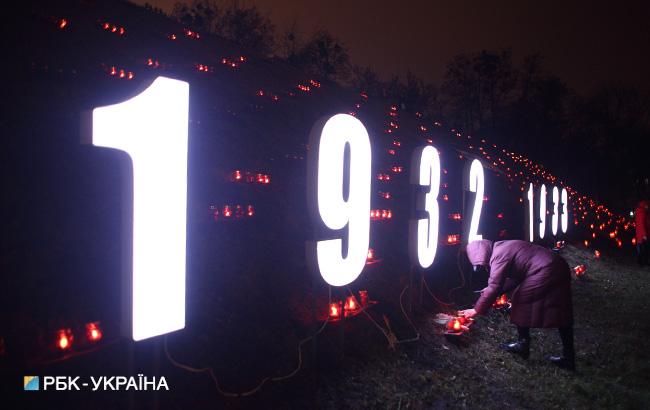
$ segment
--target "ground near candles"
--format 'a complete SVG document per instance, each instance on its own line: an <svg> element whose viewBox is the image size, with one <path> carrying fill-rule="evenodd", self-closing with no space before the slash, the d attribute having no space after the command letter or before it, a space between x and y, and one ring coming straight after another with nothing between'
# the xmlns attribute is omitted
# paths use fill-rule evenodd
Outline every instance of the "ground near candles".
<svg viewBox="0 0 650 410"><path fill-rule="evenodd" d="M174 367L161 352L151 369L147 363L147 346L135 356L141 358L138 373L164 375L171 389L166 392L140 392L130 395L114 392L99 392L61 397L75 407L83 402L90 408L130 408L192 409L214 408L237 409L411 409L465 408L496 409L595 409L642 409L650 402L650 364L647 339L650 334L650 268L636 267L631 255L607 255L595 260L592 250L570 246L561 251L571 267L584 263L588 269L584 279L573 279L577 373L572 373L556 368L544 360L544 356L561 352L559 337L556 330L532 330L531 358L527 361L499 350L498 343L515 338L516 331L506 316L497 312L478 318L466 337L458 340L445 338L442 326L435 323L434 315L441 310L425 292L422 305L412 316L421 335L419 341L398 344L392 350L386 337L363 314L342 323L330 323L314 342L304 344L303 369L288 380L267 383L251 397L228 398L218 394L208 373L194 373ZM245 340L222 329L221 340L232 339L238 345L256 345L261 357L246 357L227 349L233 363L225 362L224 356L204 363L198 358L207 352L197 349L183 349L181 344L170 339L170 349L177 360L195 365L207 364L213 367L223 389L242 392L256 386L261 379L257 374L275 376L289 373L296 365L296 338L294 334L273 333L279 342L281 354L270 354L266 335L260 318L258 332ZM47 374L98 374L125 374L119 363L128 344L121 344L99 356L90 356L82 368L72 362L47 370ZM410 339L415 333L396 306L381 303L368 312L386 329L383 314L389 317L392 331L398 339ZM477 296L468 289L453 294L457 308L469 308ZM178 340L197 338L202 334L177 334ZM38 401L48 396L32 396L22 398ZM220 339L212 338L207 346L213 345Z"/></svg>
<svg viewBox="0 0 650 410"><path fill-rule="evenodd" d="M562 351L559 337L555 330L534 330L530 359L525 361L500 350L498 344L513 337L516 330L503 315L496 313L478 319L465 343L452 343L440 334L440 327L433 322L433 314L418 316L416 323L422 335L419 342L399 345L394 352L384 345L356 340L346 340L346 352L330 369L307 371L283 385L272 385L253 399L228 403L235 408L266 404L281 408L378 408L401 409L440 408L545 408L645 408L650 401L650 364L647 339L650 334L650 269L637 267L631 259L594 258L591 251L568 246L562 253L571 266L586 263L588 271L586 279L574 279L575 338L578 371L574 374L545 363L544 356Z"/></svg>

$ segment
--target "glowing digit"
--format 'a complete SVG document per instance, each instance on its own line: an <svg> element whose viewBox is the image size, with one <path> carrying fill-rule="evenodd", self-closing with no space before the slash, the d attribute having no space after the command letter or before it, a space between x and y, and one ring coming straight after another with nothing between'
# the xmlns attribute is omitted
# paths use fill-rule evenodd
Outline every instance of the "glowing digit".
<svg viewBox="0 0 650 410"><path fill-rule="evenodd" d="M437 200L439 192L441 167L439 154L436 148L432 146L427 146L416 151L414 155L413 182L419 185L429 187L424 197L424 211L428 214L427 218L418 219L414 231L410 233L411 249L415 249L415 258L421 267L426 269L432 265L436 255L438 237L439 215L439 208ZM418 207L421 207L421 200L418 200Z"/></svg>
<svg viewBox="0 0 650 410"><path fill-rule="evenodd" d="M311 152L317 159L316 195L317 209L321 220L328 229L335 231L341 230L347 226L347 252L344 253L342 238L318 241L316 245L317 265L324 280L332 286L343 286L352 282L360 275L365 265L369 243L371 168L371 148L368 133L362 123L354 117L346 114L340 114L330 117L322 127L316 126L310 145L317 152ZM344 197L344 169L346 145L349 147L349 193L347 201Z"/></svg>
<svg viewBox="0 0 650 410"><path fill-rule="evenodd" d="M539 239L543 239L545 235L546 219L546 200L547 193L546 186L542 185L540 188L539 212L540 221L539 224Z"/></svg>
<svg viewBox="0 0 650 410"><path fill-rule="evenodd" d="M561 220L561 229L563 233L566 233L568 228L568 193L566 189L567 188L563 188L561 192L562 211Z"/></svg>
<svg viewBox="0 0 650 410"><path fill-rule="evenodd" d="M159 76L148 88L138 95L122 103L93 109L92 118L92 143L96 146L118 149L127 153L131 157L133 172L132 330L132 338L136 341L184 328L185 323L186 218L189 87L188 83Z"/></svg>
<svg viewBox="0 0 650 410"><path fill-rule="evenodd" d="M480 217L484 196L484 175L483 168L479 160L475 159L471 164L469 176L469 190L476 193L468 237L468 243L473 241L482 239L482 235L477 234Z"/></svg>
<svg viewBox="0 0 650 410"><path fill-rule="evenodd" d="M527 192L528 208L528 227L529 241L532 242L534 241L534 196L533 183L529 183L529 188Z"/></svg>
<svg viewBox="0 0 650 410"><path fill-rule="evenodd" d="M552 222L552 232L553 236L557 235L559 219L559 208L558 210L559 202L559 192L558 188L554 185L552 192L553 209Z"/></svg>

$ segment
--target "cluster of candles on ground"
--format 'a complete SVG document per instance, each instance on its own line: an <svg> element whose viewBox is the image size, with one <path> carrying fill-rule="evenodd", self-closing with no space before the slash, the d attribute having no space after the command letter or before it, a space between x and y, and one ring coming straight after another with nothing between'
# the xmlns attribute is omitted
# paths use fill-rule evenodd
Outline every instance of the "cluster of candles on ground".
<svg viewBox="0 0 650 410"><path fill-rule="evenodd" d="M354 316L358 314L372 303L368 297L368 292L365 290L361 290L357 293L359 294L359 299L353 294L347 297L344 301L340 300L330 301L329 306L328 319L331 321L336 321L346 317Z"/></svg>

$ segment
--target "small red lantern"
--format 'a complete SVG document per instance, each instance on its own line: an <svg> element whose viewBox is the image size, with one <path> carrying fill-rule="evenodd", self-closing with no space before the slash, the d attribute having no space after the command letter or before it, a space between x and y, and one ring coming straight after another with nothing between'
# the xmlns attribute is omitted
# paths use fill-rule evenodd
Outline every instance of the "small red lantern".
<svg viewBox="0 0 650 410"><path fill-rule="evenodd" d="M336 301L329 304L329 314L328 312L329 319L333 320L337 320L341 318L342 307L340 301Z"/></svg>
<svg viewBox="0 0 650 410"><path fill-rule="evenodd" d="M501 295L501 296L496 299L492 306L494 308L502 308L507 306L508 304L508 299L506 295L504 294Z"/></svg>
<svg viewBox="0 0 650 410"><path fill-rule="evenodd" d="M362 307L366 307L368 304L368 291L364 290L360 290L359 293Z"/></svg>
<svg viewBox="0 0 650 410"><path fill-rule="evenodd" d="M601 256L601 252L599 250L595 250L594 254L595 258L599 259Z"/></svg>
<svg viewBox="0 0 650 410"><path fill-rule="evenodd" d="M458 234L447 235L446 244L449 245L456 245L460 244L460 235Z"/></svg>
<svg viewBox="0 0 650 410"><path fill-rule="evenodd" d="M573 268L573 269L575 273L576 277L583 277L586 272L586 266L583 264L582 264Z"/></svg>
<svg viewBox="0 0 650 410"><path fill-rule="evenodd" d="M61 329L57 332L57 336L56 343L57 348L63 351L70 349L72 345L73 337L72 331L68 328L69 329Z"/></svg>
<svg viewBox="0 0 650 410"><path fill-rule="evenodd" d="M86 324L86 331L87 339L91 342L97 342L102 339L103 334L99 325L99 322L94 322Z"/></svg>
<svg viewBox="0 0 650 410"><path fill-rule="evenodd" d="M351 295L346 298L346 299L344 307L344 311L346 315L350 315L356 313L360 308L360 306L355 296Z"/></svg>

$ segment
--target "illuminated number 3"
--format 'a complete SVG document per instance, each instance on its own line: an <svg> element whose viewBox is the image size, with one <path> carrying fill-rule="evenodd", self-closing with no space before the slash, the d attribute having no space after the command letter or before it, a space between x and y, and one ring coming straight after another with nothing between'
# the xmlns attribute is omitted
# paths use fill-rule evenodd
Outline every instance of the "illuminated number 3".
<svg viewBox="0 0 650 410"><path fill-rule="evenodd" d="M92 119L92 142L94 146L118 149L127 153L132 160L133 174L132 324L132 337L136 341L184 328L185 322L186 222L189 83L158 77L148 88L138 95L122 103L94 109Z"/></svg>
<svg viewBox="0 0 650 410"><path fill-rule="evenodd" d="M423 198L418 198L417 210L424 210L427 214L427 218L414 220L410 225L410 242L411 256L414 263L418 263L423 269L431 266L435 258L437 248L439 219L439 208L437 200L439 192L441 167L439 154L436 148L432 146L425 146L414 153L412 164L412 183L429 188ZM424 202L424 209L422 209L422 202Z"/></svg>

